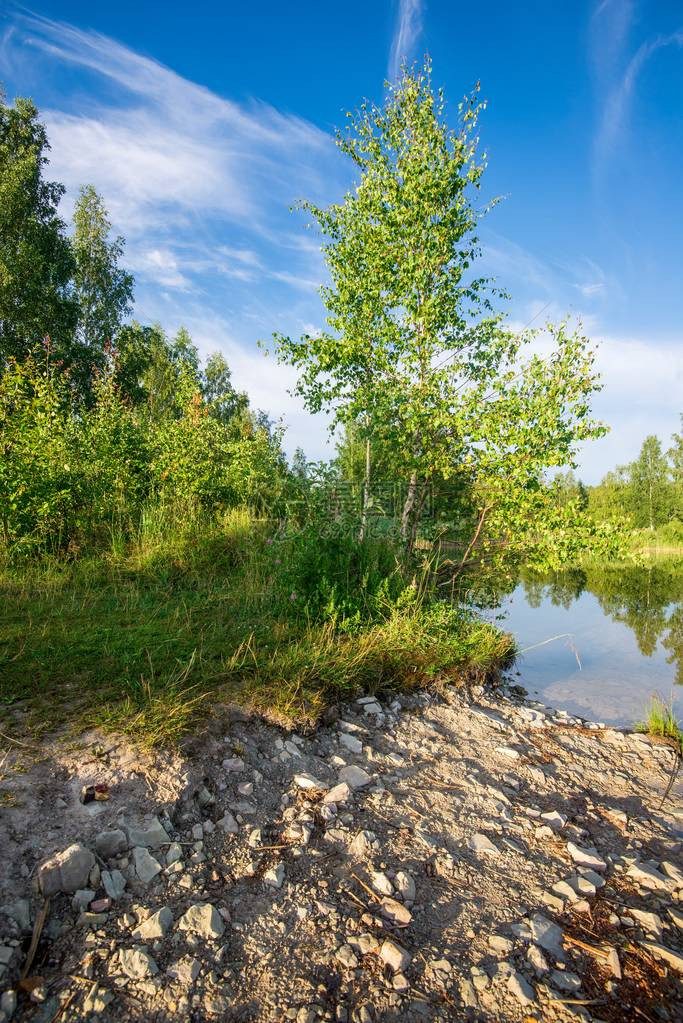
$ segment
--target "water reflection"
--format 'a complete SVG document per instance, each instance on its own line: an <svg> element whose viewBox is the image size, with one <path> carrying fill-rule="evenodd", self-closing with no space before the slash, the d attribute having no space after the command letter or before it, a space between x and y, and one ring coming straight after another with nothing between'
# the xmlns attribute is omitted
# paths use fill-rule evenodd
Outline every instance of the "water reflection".
<svg viewBox="0 0 683 1023"><path fill-rule="evenodd" d="M641 716L650 694L657 692L668 699L672 694L680 718L683 714L683 561L662 561L639 567L589 567L542 578L524 573L513 593L499 603L506 616L503 624L516 635L520 648L525 651L519 663L523 684L548 702L573 712L619 724L630 724Z"/></svg>

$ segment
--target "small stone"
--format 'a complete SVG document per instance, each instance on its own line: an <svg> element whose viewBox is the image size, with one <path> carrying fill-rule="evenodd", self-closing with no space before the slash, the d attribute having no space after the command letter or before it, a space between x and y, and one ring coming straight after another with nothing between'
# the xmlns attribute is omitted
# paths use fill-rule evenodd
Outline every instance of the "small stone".
<svg viewBox="0 0 683 1023"><path fill-rule="evenodd" d="M567 822L567 818L555 810L552 810L541 814L541 819L546 821L550 826L550 827L558 830L564 828Z"/></svg>
<svg viewBox="0 0 683 1023"><path fill-rule="evenodd" d="M536 999L535 993L530 985L522 975L516 971L511 973L507 981L507 987L513 995L522 1005L528 1005L533 1003Z"/></svg>
<svg viewBox="0 0 683 1023"><path fill-rule="evenodd" d="M166 854L166 864L170 866L182 860L183 852L182 846L178 842L174 842L169 847Z"/></svg>
<svg viewBox="0 0 683 1023"><path fill-rule="evenodd" d="M283 884L285 876L285 869L284 864L281 862L276 865L268 869L264 874L263 879L265 883L271 887L279 889Z"/></svg>
<svg viewBox="0 0 683 1023"><path fill-rule="evenodd" d="M111 907L112 902L111 898L107 897L94 900L91 902L90 907L91 913L98 914L106 913Z"/></svg>
<svg viewBox="0 0 683 1023"><path fill-rule="evenodd" d="M155 975L159 972L158 967L154 959L143 949L134 948L132 949L123 949L119 950L119 961L121 968L126 975L135 980L140 980Z"/></svg>
<svg viewBox="0 0 683 1023"><path fill-rule="evenodd" d="M327 788L324 784L314 776L309 773L299 773L294 776L294 782L298 788L304 790L323 789Z"/></svg>
<svg viewBox="0 0 683 1023"><path fill-rule="evenodd" d="M496 856L499 855L499 849L490 841L485 834L477 833L470 837L468 844L472 851L483 854Z"/></svg>
<svg viewBox="0 0 683 1023"><path fill-rule="evenodd" d="M131 847L142 847L155 849L169 842L169 837L160 820L156 816L147 827L141 829L128 827L128 842Z"/></svg>
<svg viewBox="0 0 683 1023"><path fill-rule="evenodd" d="M6 1020L10 1020L16 1010L17 1004L17 993L12 989L7 989L0 997L0 1010L4 1015Z"/></svg>
<svg viewBox="0 0 683 1023"><path fill-rule="evenodd" d="M395 886L397 891L406 903L410 903L414 902L416 895L415 883L411 875L405 871L398 871L395 878Z"/></svg>
<svg viewBox="0 0 683 1023"><path fill-rule="evenodd" d="M353 753L361 753L363 748L362 742L352 735L345 732L341 733L339 738L340 744Z"/></svg>
<svg viewBox="0 0 683 1023"><path fill-rule="evenodd" d="M342 803L348 801L351 795L351 789L349 785L343 782L329 790L323 798L323 803Z"/></svg>
<svg viewBox="0 0 683 1023"><path fill-rule="evenodd" d="M672 881L650 864L643 863L641 864L632 864L627 870L626 875L638 882L642 886L654 890L667 890L671 885Z"/></svg>
<svg viewBox="0 0 683 1023"><path fill-rule="evenodd" d="M95 891L91 889L80 889L74 893L72 900L72 905L74 909L80 912L86 910L95 897Z"/></svg>
<svg viewBox="0 0 683 1023"><path fill-rule="evenodd" d="M168 907L164 907L145 920L133 931L133 937L143 941L150 941L164 937L170 929L173 923L173 911Z"/></svg>
<svg viewBox="0 0 683 1023"><path fill-rule="evenodd" d="M135 847L133 850L133 859L137 877L144 883L149 883L162 869L161 865L149 852L147 848L143 847Z"/></svg>
<svg viewBox="0 0 683 1023"><path fill-rule="evenodd" d="M661 919L657 914L637 909L629 909L630 914L648 933L659 940L662 936L662 932L663 924Z"/></svg>
<svg viewBox="0 0 683 1023"><path fill-rule="evenodd" d="M118 870L102 871L102 883L106 893L109 898L115 901L123 896L126 886L126 877Z"/></svg>
<svg viewBox="0 0 683 1023"><path fill-rule="evenodd" d="M501 953L505 955L509 954L513 948L513 943L508 939L499 935L491 935L488 940L489 947L495 952Z"/></svg>
<svg viewBox="0 0 683 1023"><path fill-rule="evenodd" d="M372 779L364 770L356 765L350 765L341 769L339 773L340 782L344 782L353 790L364 787L370 783Z"/></svg>
<svg viewBox="0 0 683 1023"><path fill-rule="evenodd" d="M227 810L224 815L217 823L219 828L227 834L237 834L239 831L239 827L233 815Z"/></svg>
<svg viewBox="0 0 683 1023"><path fill-rule="evenodd" d="M95 858L93 853L83 845L77 843L56 854L41 865L38 871L38 881L42 894L47 897L54 895L60 892L73 893L80 889L85 889L88 882L91 870L95 864Z"/></svg>
<svg viewBox="0 0 683 1023"><path fill-rule="evenodd" d="M564 953L562 940L563 938L562 930L554 923L542 915L537 913L530 918L530 927L533 940L542 948L554 955L556 959L564 961Z"/></svg>
<svg viewBox="0 0 683 1023"><path fill-rule="evenodd" d="M187 956L168 966L166 973L170 978L187 987L191 986L194 982L199 974L202 965L198 959Z"/></svg>
<svg viewBox="0 0 683 1023"><path fill-rule="evenodd" d="M89 990L84 999L82 1009L85 1014L96 1013L94 1014L102 1013L115 997L112 993L102 989L99 983L95 983Z"/></svg>
<svg viewBox="0 0 683 1023"><path fill-rule="evenodd" d="M366 830L361 830L354 838L350 846L350 852L359 857L365 857L371 853L373 845L376 841L376 836L374 832Z"/></svg>
<svg viewBox="0 0 683 1023"><path fill-rule="evenodd" d="M217 909L209 903L200 903L191 906L178 921L178 930L183 931L188 931L210 939L216 939L221 937L225 929L225 923Z"/></svg>
<svg viewBox="0 0 683 1023"><path fill-rule="evenodd" d="M243 782L245 783L240 783L237 787L238 794L244 797L248 797L252 795L254 790L254 784L251 782Z"/></svg>
<svg viewBox="0 0 683 1023"><path fill-rule="evenodd" d="M371 884L375 891L382 895L391 896L394 892L394 886L385 873L376 871L372 871L371 874Z"/></svg>
<svg viewBox="0 0 683 1023"><path fill-rule="evenodd" d="M349 944L343 944L335 953L336 958L346 969L355 969L359 964L358 958Z"/></svg>
<svg viewBox="0 0 683 1023"><path fill-rule="evenodd" d="M227 758L222 761L222 766L224 770L233 773L239 773L243 771L245 767L244 761L238 757Z"/></svg>
<svg viewBox="0 0 683 1023"><path fill-rule="evenodd" d="M402 972L409 966L411 959L410 954L398 944L390 939L386 939L381 945L379 953L381 959L391 968L394 973Z"/></svg>
<svg viewBox="0 0 683 1023"><path fill-rule="evenodd" d="M396 927L400 928L407 927L410 923L412 919L412 914L403 903L399 902L395 899L386 897L382 899L381 906L382 914Z"/></svg>
<svg viewBox="0 0 683 1023"><path fill-rule="evenodd" d="M543 974L549 970L549 966L547 961L540 948L536 945L532 943L527 950L527 959L537 974Z"/></svg>
<svg viewBox="0 0 683 1023"><path fill-rule="evenodd" d="M95 847L97 852L103 859L107 859L125 852L128 847L128 841L126 835L122 829L116 829L115 830L103 831L98 834L95 839Z"/></svg>
<svg viewBox="0 0 683 1023"><path fill-rule="evenodd" d="M520 758L521 755L520 752L512 747L506 746L499 746L495 748L495 752L504 757L515 760Z"/></svg>
<svg viewBox="0 0 683 1023"><path fill-rule="evenodd" d="M21 931L26 932L31 931L31 916L29 899L16 899L16 900L2 908L2 912L17 924Z"/></svg>
<svg viewBox="0 0 683 1023"><path fill-rule="evenodd" d="M577 992L581 987L581 981L578 975L572 972L564 970L553 970L549 978L554 987L564 992L571 993Z"/></svg>
<svg viewBox="0 0 683 1023"><path fill-rule="evenodd" d="M568 842L567 849L573 861L580 866L588 867L596 871L603 872L607 869L607 864L599 855L595 848L590 848L586 849L579 847L572 842Z"/></svg>
<svg viewBox="0 0 683 1023"><path fill-rule="evenodd" d="M468 978L466 978L460 981L459 988L460 997L463 1003L466 1008L478 1008L479 1003L474 985Z"/></svg>
<svg viewBox="0 0 683 1023"><path fill-rule="evenodd" d="M644 941L639 944L650 952L657 958L665 962L671 967L679 973L683 974L683 953L668 948L656 942L650 941Z"/></svg>

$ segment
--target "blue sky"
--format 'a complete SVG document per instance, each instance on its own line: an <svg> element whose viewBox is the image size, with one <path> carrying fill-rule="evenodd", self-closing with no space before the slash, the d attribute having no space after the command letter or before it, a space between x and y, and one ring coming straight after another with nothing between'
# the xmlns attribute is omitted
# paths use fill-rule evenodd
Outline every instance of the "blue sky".
<svg viewBox="0 0 683 1023"><path fill-rule="evenodd" d="M683 188L683 10L679 2L612 0L467 4L451 0L393 0L241 4L205 2L196 5L122 0L114 6L64 0L24 8L0 3L0 77L9 96L30 94L41 109L52 142L50 174L67 186L63 213L68 216L79 184L92 183L103 193L117 230L127 238L127 260L137 279L137 317L173 329L185 323L204 353L221 348L252 401L288 425L287 448L300 445L314 458L329 450L325 422L308 416L288 393L292 372L264 358L255 343L277 331L314 330L324 315L316 289L324 274L316 238L288 208L300 196L328 202L341 195L352 179L332 140L333 129L364 96L379 100L400 59L432 54L436 82L442 84L453 107L478 79L488 103L481 136L490 156L484 189L489 197L504 196L482 229L483 265L513 295L508 314L515 325L571 313L598 342L605 387L595 407L613 431L582 454L582 473L589 482L634 455L645 433L657 432L667 440L683 410Z"/></svg>

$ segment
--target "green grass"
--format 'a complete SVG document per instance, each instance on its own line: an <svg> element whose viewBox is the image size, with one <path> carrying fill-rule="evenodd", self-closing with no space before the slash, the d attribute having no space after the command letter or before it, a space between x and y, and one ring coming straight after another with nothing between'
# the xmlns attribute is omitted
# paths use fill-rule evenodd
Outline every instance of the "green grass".
<svg viewBox="0 0 683 1023"><path fill-rule="evenodd" d="M63 726L76 730L95 725L126 732L149 746L176 742L227 701L234 701L284 723L313 723L326 706L364 691L396 690L490 676L514 656L511 638L469 615L421 601L392 603L370 623L347 632L336 621L316 622L284 601L274 549L267 542L268 525L236 511L217 523L196 520L169 529L152 514L133 543L117 540L108 553L82 554L73 560L47 560L4 565L0 571L0 710L3 732L33 734Z"/></svg>
<svg viewBox="0 0 683 1023"><path fill-rule="evenodd" d="M683 756L683 731L679 725L673 711L672 703L665 703L658 695L652 698L644 721L635 726L638 731L670 740Z"/></svg>

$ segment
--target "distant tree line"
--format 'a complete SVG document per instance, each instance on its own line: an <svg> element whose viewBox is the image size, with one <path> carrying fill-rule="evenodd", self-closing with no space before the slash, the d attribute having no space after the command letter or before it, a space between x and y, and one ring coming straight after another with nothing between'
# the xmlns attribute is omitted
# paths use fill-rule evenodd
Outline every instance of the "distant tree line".
<svg viewBox="0 0 683 1023"><path fill-rule="evenodd" d="M572 471L556 475L554 482L558 502L577 501L598 522L622 520L635 529L646 529L652 532L666 527L674 539L678 533L683 541L683 414L681 420L681 432L673 434L667 448L656 435L649 435L644 439L637 459L608 472L597 486L585 486Z"/></svg>

